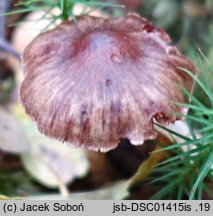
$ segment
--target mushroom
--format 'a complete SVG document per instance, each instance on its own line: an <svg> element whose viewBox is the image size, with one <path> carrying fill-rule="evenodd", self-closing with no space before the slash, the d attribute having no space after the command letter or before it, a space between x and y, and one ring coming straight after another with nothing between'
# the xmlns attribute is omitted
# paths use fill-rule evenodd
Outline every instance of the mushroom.
<svg viewBox="0 0 213 216"><path fill-rule="evenodd" d="M83 16L78 18L77 24L72 21L63 22L54 29L39 35L26 48L23 55L23 67L25 78L20 89L20 98L27 114L31 116L37 124L40 131L48 136L58 139L69 144L74 147L83 147L93 150L107 151L116 148L121 138L127 138L134 145L138 145L149 139L155 139L157 134L153 126L153 121L167 124L179 119L174 113L186 114L187 108L177 106L173 101L184 102L188 100L184 95L179 85L192 92L195 81L179 67L185 68L195 74L197 70L190 60L181 54L175 46L169 45L170 38L165 31L153 25L146 19L136 14L130 14L125 17L114 19L106 19L89 16Z"/></svg>

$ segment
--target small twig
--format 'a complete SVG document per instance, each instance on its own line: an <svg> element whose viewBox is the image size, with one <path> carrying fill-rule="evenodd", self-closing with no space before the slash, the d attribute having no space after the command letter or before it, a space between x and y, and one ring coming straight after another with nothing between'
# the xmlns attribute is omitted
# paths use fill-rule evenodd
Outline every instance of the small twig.
<svg viewBox="0 0 213 216"><path fill-rule="evenodd" d="M11 44L4 39L0 38L0 50L4 52L13 56L19 60L21 60L20 54L11 46Z"/></svg>
<svg viewBox="0 0 213 216"><path fill-rule="evenodd" d="M11 45L6 39L6 19L4 14L6 13L9 7L10 3L11 0L0 0L0 51L3 51L5 53L13 56L19 60L20 60L20 55Z"/></svg>
<svg viewBox="0 0 213 216"><path fill-rule="evenodd" d="M63 198L67 198L70 194L69 190L66 185L67 184L63 183L64 182L60 179L59 185L59 189L60 193L61 194Z"/></svg>
<svg viewBox="0 0 213 216"><path fill-rule="evenodd" d="M6 20L4 15L3 15L6 11L7 6L8 2L7 4L6 0L1 0L0 3L0 37L5 37L5 26Z"/></svg>

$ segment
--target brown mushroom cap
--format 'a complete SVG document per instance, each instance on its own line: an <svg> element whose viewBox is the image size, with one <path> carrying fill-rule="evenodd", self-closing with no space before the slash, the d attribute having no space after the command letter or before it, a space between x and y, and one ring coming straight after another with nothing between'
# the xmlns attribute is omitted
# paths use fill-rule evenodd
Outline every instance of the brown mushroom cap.
<svg viewBox="0 0 213 216"><path fill-rule="evenodd" d="M196 74L196 68L186 57L182 56L176 47L169 45L170 37L161 29L154 26L144 18L133 13L125 17L117 19L106 19L88 16L79 17L77 24L71 21L64 22L54 29L38 36L28 45L23 55L23 66L25 78L20 90L20 97L26 111L36 122L40 131L48 136L56 138L66 142L72 146L83 147L94 150L107 151L114 148L118 145L120 138L128 138L133 145L142 144L146 139L155 139L156 133L153 129L153 119L160 122L167 123L174 122L178 118L172 113L177 112L185 114L187 110L176 105L171 101L187 102L178 84L191 92L193 88L194 82L192 78L177 67L182 67Z"/></svg>

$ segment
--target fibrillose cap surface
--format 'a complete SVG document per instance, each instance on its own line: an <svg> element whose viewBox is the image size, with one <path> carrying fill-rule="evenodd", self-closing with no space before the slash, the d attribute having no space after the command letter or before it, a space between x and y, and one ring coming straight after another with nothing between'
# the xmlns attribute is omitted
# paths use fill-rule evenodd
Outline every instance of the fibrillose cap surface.
<svg viewBox="0 0 213 216"><path fill-rule="evenodd" d="M192 92L194 81L188 74L180 70L179 67L185 68L195 74L197 73L196 67L173 46L169 45L171 38L161 29L154 26L144 18L133 13L125 17L116 19L106 19L88 16L79 17L76 24L71 21L64 22L54 29L38 36L28 45L23 55L23 66L25 77L20 90L20 97L26 111L36 122L40 131L48 136L64 141L75 147L83 147L94 150L107 151L114 148L118 145L120 138L128 138L132 144L137 145L142 144L145 140L156 138L156 132L153 128L153 120L164 123L174 122L177 118L173 113L180 113L185 114L187 110L174 104L173 101L183 102L187 101L179 85Z"/></svg>

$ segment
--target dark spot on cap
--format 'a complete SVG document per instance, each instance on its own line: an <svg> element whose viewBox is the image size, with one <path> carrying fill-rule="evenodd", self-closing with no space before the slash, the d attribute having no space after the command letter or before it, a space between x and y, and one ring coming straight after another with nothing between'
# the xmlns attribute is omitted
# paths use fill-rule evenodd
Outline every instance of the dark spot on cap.
<svg viewBox="0 0 213 216"><path fill-rule="evenodd" d="M143 30L144 30L149 33L150 31L151 33L154 29L154 26L148 23L149 24L145 24L143 28Z"/></svg>
<svg viewBox="0 0 213 216"><path fill-rule="evenodd" d="M88 118L88 114L87 111L83 110L81 113L81 121L83 122Z"/></svg>
<svg viewBox="0 0 213 216"><path fill-rule="evenodd" d="M108 88L111 84L112 86L112 80L111 79L107 79L106 81L106 85Z"/></svg>
<svg viewBox="0 0 213 216"><path fill-rule="evenodd" d="M116 53L112 53L111 55L111 59L114 63L118 63L118 64L122 62L122 61L121 57L117 54Z"/></svg>
<svg viewBox="0 0 213 216"><path fill-rule="evenodd" d="M54 52L56 52L60 47L60 45L59 44L49 43L51 44L46 44L48 45L44 46L43 51L43 55L54 54Z"/></svg>

